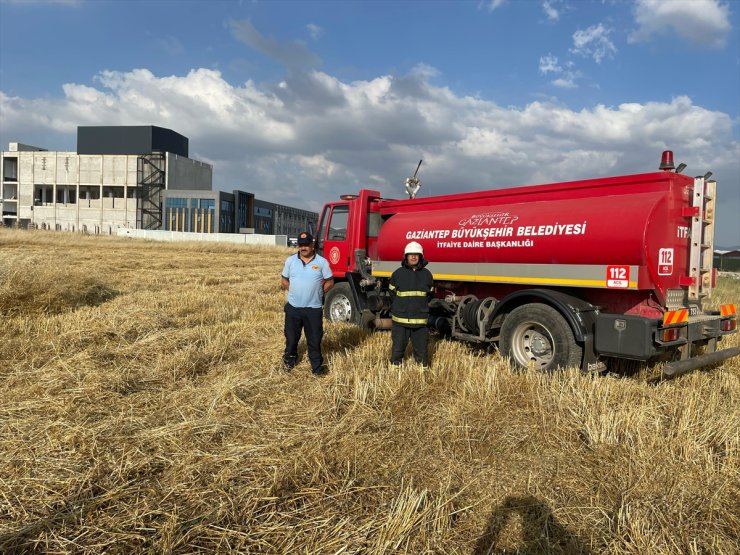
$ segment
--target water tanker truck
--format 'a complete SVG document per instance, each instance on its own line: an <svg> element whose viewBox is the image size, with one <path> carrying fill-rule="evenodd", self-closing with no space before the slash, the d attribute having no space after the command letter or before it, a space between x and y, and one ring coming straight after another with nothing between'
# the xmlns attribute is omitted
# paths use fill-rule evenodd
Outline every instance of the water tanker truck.
<svg viewBox="0 0 740 555"><path fill-rule="evenodd" d="M429 326L453 338L482 344L493 343L516 367L549 371L559 367L577 366L586 371L601 371L608 360L667 361L662 374L672 376L740 355L740 348L719 349L723 336L737 332L736 304L724 304L717 310L703 309L716 284L713 256L714 211L717 185L709 173L694 178L681 173L685 166L674 167L672 151L664 151L658 172L419 198L415 195L421 185L415 174L406 180L407 199L389 200L366 188L324 206L316 235L318 251L330 262L336 285L325 297L325 318L380 329L391 327L389 279L403 258L403 247L412 240L421 244L435 280L435 298L430 301Z"/></svg>

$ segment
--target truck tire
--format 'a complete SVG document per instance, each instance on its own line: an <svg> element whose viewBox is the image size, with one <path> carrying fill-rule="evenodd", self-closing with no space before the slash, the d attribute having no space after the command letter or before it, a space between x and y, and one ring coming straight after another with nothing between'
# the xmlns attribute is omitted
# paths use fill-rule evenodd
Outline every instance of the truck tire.
<svg viewBox="0 0 740 555"><path fill-rule="evenodd" d="M580 367L582 360L582 347L576 343L572 330L569 325L557 310L548 305L536 303L519 306L504 319L500 336L500 351L502 355L509 358L516 367L525 369L532 365L535 370L550 372L558 368Z"/></svg>
<svg viewBox="0 0 740 555"><path fill-rule="evenodd" d="M345 282L334 284L334 286L327 294L324 303L324 316L328 321L335 322L343 322L355 324L359 324L360 320L360 314L355 302L353 294L349 284Z"/></svg>

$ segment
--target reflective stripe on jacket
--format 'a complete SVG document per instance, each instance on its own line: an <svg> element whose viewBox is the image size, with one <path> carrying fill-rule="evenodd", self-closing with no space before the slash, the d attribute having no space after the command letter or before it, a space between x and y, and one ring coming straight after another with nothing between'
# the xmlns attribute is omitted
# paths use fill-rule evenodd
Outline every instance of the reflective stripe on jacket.
<svg viewBox="0 0 740 555"><path fill-rule="evenodd" d="M433 277L430 271L425 268L426 262L422 257L419 264L413 268L409 266L404 259L401 267L394 271L390 279L389 288L392 299L391 312L393 321L399 324L414 327L426 326L429 312L428 302L432 295L433 285Z"/></svg>

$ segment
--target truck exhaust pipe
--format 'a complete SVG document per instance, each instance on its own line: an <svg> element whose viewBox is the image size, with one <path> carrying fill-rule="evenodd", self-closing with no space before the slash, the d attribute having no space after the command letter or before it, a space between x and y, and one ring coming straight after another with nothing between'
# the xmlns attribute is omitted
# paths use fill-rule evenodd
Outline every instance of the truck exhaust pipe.
<svg viewBox="0 0 740 555"><path fill-rule="evenodd" d="M670 379L702 367L719 363L735 356L740 356L740 346L710 353L708 353L692 358L686 360L676 361L666 364L663 368L661 377Z"/></svg>

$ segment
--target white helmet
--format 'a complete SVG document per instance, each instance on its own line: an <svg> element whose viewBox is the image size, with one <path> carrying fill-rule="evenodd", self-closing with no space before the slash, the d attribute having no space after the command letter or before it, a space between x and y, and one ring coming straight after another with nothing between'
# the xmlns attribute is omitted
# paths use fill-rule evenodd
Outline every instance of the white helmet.
<svg viewBox="0 0 740 555"><path fill-rule="evenodd" d="M422 245L417 242L413 241L406 245L404 251L404 255L413 254L418 254L423 256L423 249Z"/></svg>

